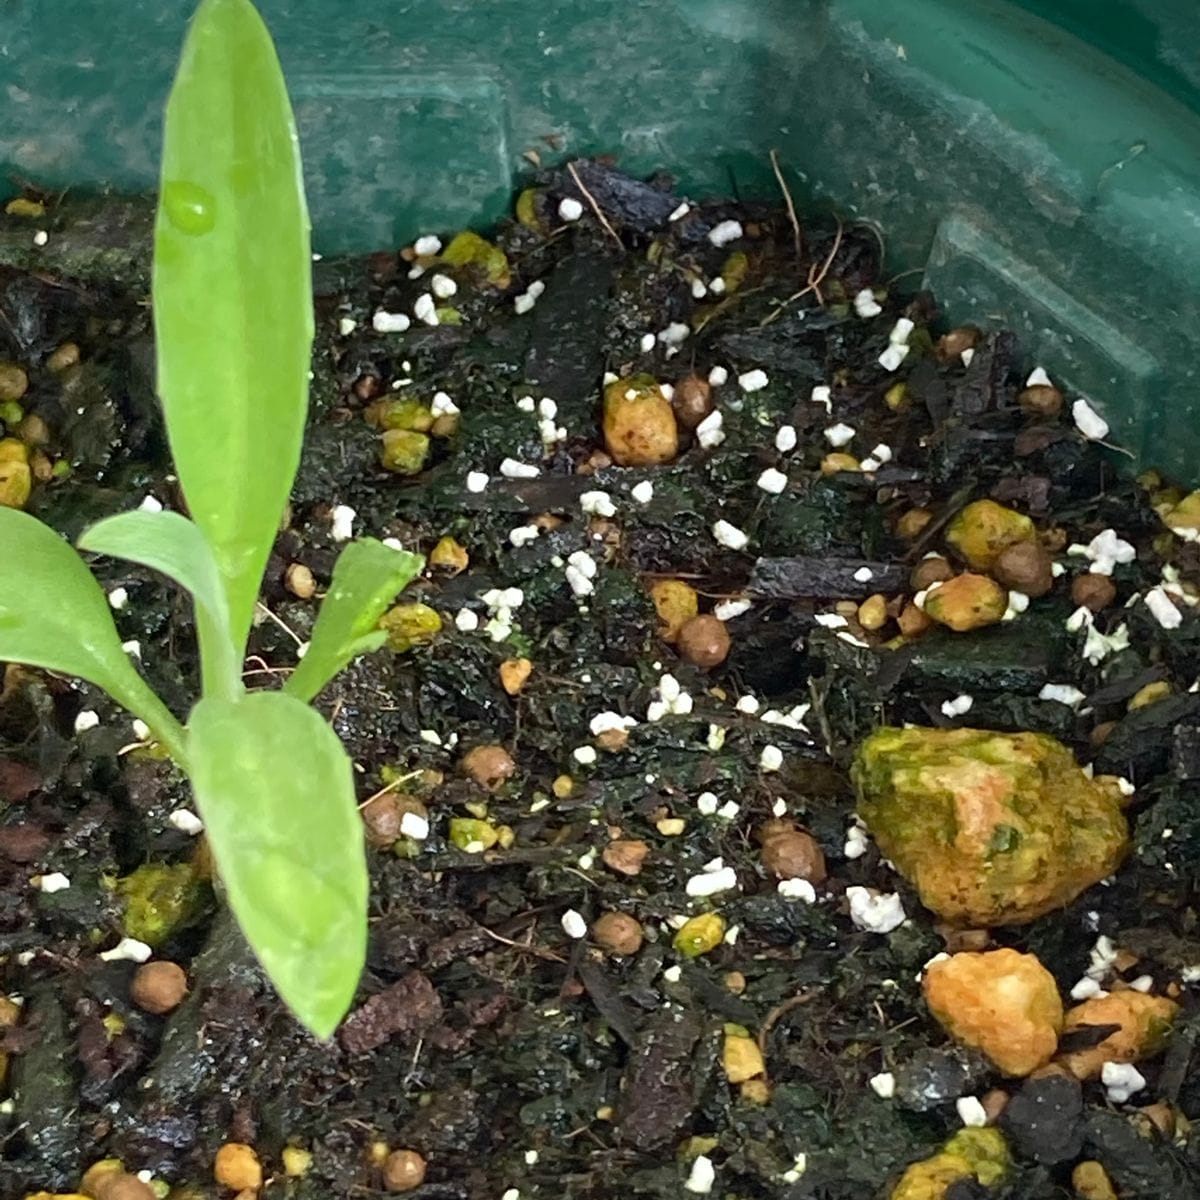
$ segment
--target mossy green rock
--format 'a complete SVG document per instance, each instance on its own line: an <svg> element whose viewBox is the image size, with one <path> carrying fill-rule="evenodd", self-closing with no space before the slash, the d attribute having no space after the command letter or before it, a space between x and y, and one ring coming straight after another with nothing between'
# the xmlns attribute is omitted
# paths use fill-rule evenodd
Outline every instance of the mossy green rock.
<svg viewBox="0 0 1200 1200"><path fill-rule="evenodd" d="M125 901L123 928L125 935L155 947L161 945L175 933L193 922L206 910L209 893L208 887L198 878L195 868L190 864L147 863L119 881L116 891Z"/></svg>
<svg viewBox="0 0 1200 1200"><path fill-rule="evenodd" d="M1011 1170L1012 1160L1003 1135L994 1128L965 1128L952 1135L935 1155L909 1167L890 1194L889 1200L945 1200L954 1184L972 1179L989 1188L1001 1183Z"/></svg>
<svg viewBox="0 0 1200 1200"><path fill-rule="evenodd" d="M425 434L408 429L386 429L381 438L380 462L385 469L401 475L413 475L419 473L424 467L429 455L430 447L430 439Z"/></svg>
<svg viewBox="0 0 1200 1200"><path fill-rule="evenodd" d="M969 729L884 728L869 737L858 750L852 772L859 799L858 811L883 852L916 887L923 903L946 921L976 927L1025 923L1064 905L1117 868L1128 849L1128 831L1116 790L1085 775L1068 749L1051 737L1032 733L1011 734Z"/></svg>

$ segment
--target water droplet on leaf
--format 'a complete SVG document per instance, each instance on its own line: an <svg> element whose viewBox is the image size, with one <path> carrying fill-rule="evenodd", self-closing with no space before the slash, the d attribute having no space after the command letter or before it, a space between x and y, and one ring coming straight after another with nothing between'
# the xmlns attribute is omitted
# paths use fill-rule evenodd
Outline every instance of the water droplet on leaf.
<svg viewBox="0 0 1200 1200"><path fill-rule="evenodd" d="M193 236L201 235L211 231L215 224L216 197L209 191L200 185L186 181L170 181L165 184L163 190L163 208L172 225L182 233Z"/></svg>

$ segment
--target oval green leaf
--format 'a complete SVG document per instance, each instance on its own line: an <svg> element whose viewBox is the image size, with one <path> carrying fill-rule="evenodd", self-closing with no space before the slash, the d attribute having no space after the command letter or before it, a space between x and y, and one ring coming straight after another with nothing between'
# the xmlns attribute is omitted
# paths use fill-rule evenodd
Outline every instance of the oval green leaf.
<svg viewBox="0 0 1200 1200"><path fill-rule="evenodd" d="M166 112L160 195L155 238L153 289L159 387L173 456L190 512L212 547L225 588L238 655L248 632L263 570L297 469L307 404L310 351L313 331L309 227L291 106L270 36L249 0L203 0L190 26Z"/></svg>
<svg viewBox="0 0 1200 1200"><path fill-rule="evenodd" d="M102 688L127 709L147 723L157 737L181 763L184 755L183 730L135 669L123 648L103 591L74 549L50 528L22 511L0 506L0 656L0 660L17 662L82 678Z"/></svg>
<svg viewBox="0 0 1200 1200"><path fill-rule="evenodd" d="M422 556L392 549L376 539L363 538L349 544L341 553L335 565L330 587L322 603L307 651L284 687L288 693L306 701L315 697L331 678L355 657L380 647L386 638L375 626L395 596L422 570L425 561Z"/></svg>
<svg viewBox="0 0 1200 1200"><path fill-rule="evenodd" d="M351 763L335 734L318 714L297 699L276 691L250 694L235 702L205 697L193 710L188 727L191 778L197 803L232 911L249 943L285 1003L309 1030L323 1039L332 1033L353 999L365 959L368 883L362 827L356 806Z"/></svg>

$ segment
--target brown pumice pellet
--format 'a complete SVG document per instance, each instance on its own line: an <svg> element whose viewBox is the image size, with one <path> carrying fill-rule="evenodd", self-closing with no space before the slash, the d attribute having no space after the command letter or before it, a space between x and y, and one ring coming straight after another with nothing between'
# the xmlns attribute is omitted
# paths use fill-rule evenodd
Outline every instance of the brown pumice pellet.
<svg viewBox="0 0 1200 1200"><path fill-rule="evenodd" d="M1078 576L1072 581L1071 593L1072 599L1076 606L1085 607L1094 612L1098 612L1112 604L1116 597L1116 588L1109 576L1089 572Z"/></svg>
<svg viewBox="0 0 1200 1200"><path fill-rule="evenodd" d="M724 662L730 650L731 641L724 623L711 614L703 614L689 620L678 633L677 648L684 659L703 669L710 669Z"/></svg>
<svg viewBox="0 0 1200 1200"><path fill-rule="evenodd" d="M414 1150L402 1149L391 1152L383 1164L383 1181L386 1190L390 1192L403 1192L415 1189L423 1183L427 1167L425 1158Z"/></svg>
<svg viewBox="0 0 1200 1200"><path fill-rule="evenodd" d="M157 1015L164 1015L174 1010L185 998L188 991L187 976L183 969L175 963L167 960L157 960L141 965L136 971L131 984L130 993L133 1002L144 1011Z"/></svg>
<svg viewBox="0 0 1200 1200"><path fill-rule="evenodd" d="M608 952L619 956L630 957L638 953L643 943L643 930L641 924L633 917L625 913L613 911L604 914L594 922L591 931L592 939L602 948Z"/></svg>
<svg viewBox="0 0 1200 1200"><path fill-rule="evenodd" d="M1008 588L1035 598L1045 595L1052 589L1054 581L1052 559L1039 541L1024 541L1007 547L999 556L994 564L991 572L996 581Z"/></svg>
<svg viewBox="0 0 1200 1200"><path fill-rule="evenodd" d="M675 383L672 404L677 419L681 425L688 429L695 429L714 409L710 385L707 380L694 374L685 377Z"/></svg>

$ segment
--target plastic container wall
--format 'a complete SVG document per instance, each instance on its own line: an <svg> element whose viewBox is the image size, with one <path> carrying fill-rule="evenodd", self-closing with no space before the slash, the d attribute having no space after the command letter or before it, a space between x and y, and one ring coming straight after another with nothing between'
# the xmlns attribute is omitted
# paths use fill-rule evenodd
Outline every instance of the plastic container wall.
<svg viewBox="0 0 1200 1200"><path fill-rule="evenodd" d="M260 0L289 76L300 125L317 247L327 254L401 244L419 232L485 225L502 213L530 149L545 159L609 152L635 174L670 169L692 193L772 194L768 151L778 148L797 197L879 223L894 271L921 271L953 318L1016 328L1037 360L1102 407L1124 447L1190 478L1200 473L1200 406L1195 365L1200 348L1200 70L1191 0L1023 0L904 0L564 0L539 6L510 0L399 0L369 5L321 0ZM13 0L0 19L0 77L7 102L0 151L8 176L44 184L145 190L155 183L161 111L191 0L105 0L72 9L69 21L51 0Z"/></svg>

